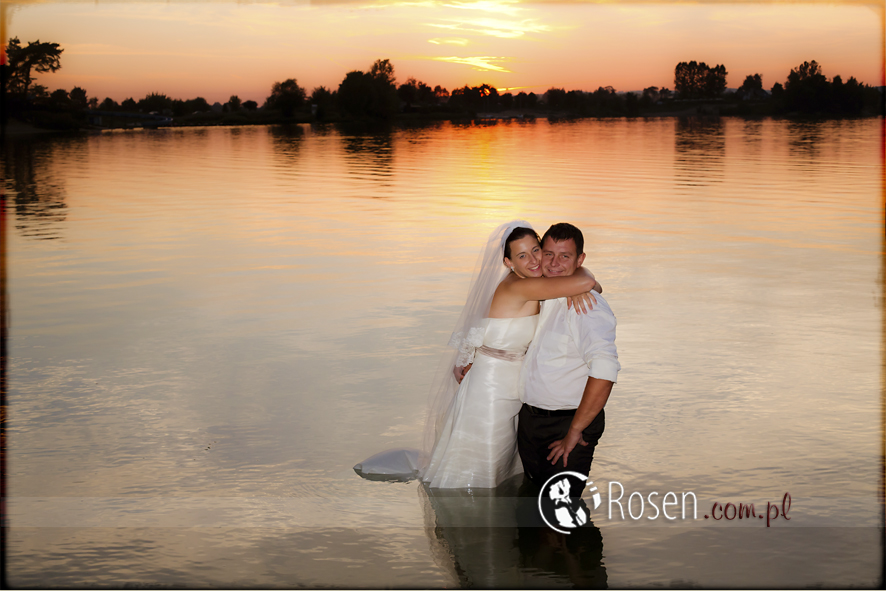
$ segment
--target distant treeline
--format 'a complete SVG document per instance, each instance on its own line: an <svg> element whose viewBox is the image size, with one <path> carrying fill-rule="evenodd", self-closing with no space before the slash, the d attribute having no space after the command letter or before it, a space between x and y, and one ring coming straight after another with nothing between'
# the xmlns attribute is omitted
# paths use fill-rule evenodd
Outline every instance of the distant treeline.
<svg viewBox="0 0 886 591"><path fill-rule="evenodd" d="M89 97L83 87L49 92L45 86L33 83L32 74L58 71L63 50L55 43L30 42L26 48L14 37L7 46L8 66L4 67L3 78L10 113L51 122L61 128L66 120L70 126L97 125L98 116L113 120L112 113L140 113L175 118L176 123L255 123L285 121L388 119L407 116L450 118L485 116L507 116L508 112L570 116L632 116L693 111L718 114L840 116L882 115L884 111L883 89L862 84L852 77L845 83L838 74L828 81L817 62L805 62L789 72L784 83L776 82L767 92L760 74L749 74L737 91L726 90L726 68L722 64L710 67L703 62L680 62L674 69L674 90L652 86L637 92L619 92L609 85L590 92L551 87L544 94L503 92L488 84L447 89L410 78L398 86L392 63L387 59L376 60L367 71L348 71L336 90L320 86L308 93L294 78L275 83L262 104L233 95L224 103L211 104L201 97L186 100L174 99L156 91L139 100L130 97L119 103L110 98ZM119 118L114 125L124 125Z"/></svg>

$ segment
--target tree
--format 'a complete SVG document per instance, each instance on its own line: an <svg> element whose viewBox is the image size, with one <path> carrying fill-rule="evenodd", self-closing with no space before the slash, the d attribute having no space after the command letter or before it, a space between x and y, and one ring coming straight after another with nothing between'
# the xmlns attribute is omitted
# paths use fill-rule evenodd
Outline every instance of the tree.
<svg viewBox="0 0 886 591"><path fill-rule="evenodd" d="M396 81L394 73L394 68L389 59L379 59L374 62L371 68L370 73L371 76L384 85L394 86Z"/></svg>
<svg viewBox="0 0 886 591"><path fill-rule="evenodd" d="M565 103L567 110L577 113L586 114L588 107L588 100L587 95L585 92L577 90L571 90L566 94Z"/></svg>
<svg viewBox="0 0 886 591"><path fill-rule="evenodd" d="M660 95L659 88L655 86L651 86L644 89L640 98L640 104L645 110L653 106L659 99Z"/></svg>
<svg viewBox="0 0 886 591"><path fill-rule="evenodd" d="M314 88L311 95L310 100L312 104L327 104L331 101L333 97L333 93L328 89L324 86L320 86Z"/></svg>
<svg viewBox="0 0 886 591"><path fill-rule="evenodd" d="M87 106L88 100L86 91L80 87L74 87L71 91L69 95L70 100L73 105L78 108L84 108Z"/></svg>
<svg viewBox="0 0 886 591"><path fill-rule="evenodd" d="M882 100L882 95L878 89L869 87L861 84L852 76L844 85L840 76L835 76L832 82L832 98L834 107L836 111L853 115L860 115L868 102L871 107L879 107ZM873 112L879 111L882 115L882 109L872 108ZM867 99L866 94L871 99Z"/></svg>
<svg viewBox="0 0 886 591"><path fill-rule="evenodd" d="M296 79L288 79L283 82L275 82L270 95L265 102L265 108L280 110L285 117L291 117L296 109L300 108L304 103L306 98L306 93L304 89L298 85Z"/></svg>
<svg viewBox="0 0 886 591"><path fill-rule="evenodd" d="M842 77L836 74L830 82L824 75L821 67L816 61L806 62L791 70L782 93L784 109L788 111L838 115L860 115L866 112L883 114L883 96L879 89L861 84L852 76L844 83ZM773 98L777 95L773 87Z"/></svg>
<svg viewBox="0 0 886 591"><path fill-rule="evenodd" d="M181 106L181 114L183 115L192 114L196 112L207 112L211 110L211 107L204 97L197 97L195 98L184 101Z"/></svg>
<svg viewBox="0 0 886 591"><path fill-rule="evenodd" d="M725 91L726 85L726 77L728 73L723 65L718 65L712 68L709 68L705 75L703 94L706 98L715 98L720 96Z"/></svg>
<svg viewBox="0 0 886 591"><path fill-rule="evenodd" d="M758 91L763 89L762 76L758 73L752 75L748 75L739 89L744 91L751 92Z"/></svg>
<svg viewBox="0 0 886 591"><path fill-rule="evenodd" d="M61 68L60 55L64 50L60 48L58 43L41 43L40 41L30 42L27 47L22 47L17 36L9 40L7 47L8 71L7 90L11 93L27 94L32 81L32 71L39 73L54 72Z"/></svg>
<svg viewBox="0 0 886 591"><path fill-rule="evenodd" d="M371 108L369 114L374 117L387 118L399 111L399 102L396 92L396 80L394 72L394 68L389 59L379 59L374 62L370 70L372 95Z"/></svg>
<svg viewBox="0 0 886 591"><path fill-rule="evenodd" d="M232 95L229 99L227 105L230 111L235 112L240 110L242 104L240 98L236 95Z"/></svg>
<svg viewBox="0 0 886 591"><path fill-rule="evenodd" d="M694 61L689 62L679 62L675 68L675 76L674 83L675 89L683 99L697 98L700 94L704 78L702 66L706 71L707 67L704 63L700 64Z"/></svg>
<svg viewBox="0 0 886 591"><path fill-rule="evenodd" d="M742 84L738 89L736 95L742 100L757 99L765 95L765 91L763 91L762 76L758 73L756 74L747 76Z"/></svg>
<svg viewBox="0 0 886 591"><path fill-rule="evenodd" d="M150 113L154 112L161 113L165 110L171 110L174 106L173 100L169 97L162 93L150 93L138 102L138 109L143 112Z"/></svg>
<svg viewBox="0 0 886 591"><path fill-rule="evenodd" d="M484 84L476 88L481 98L481 105L483 109L488 111L496 109L498 105L499 94L496 88L488 84Z"/></svg>
<svg viewBox="0 0 886 591"><path fill-rule="evenodd" d="M787 83L785 87L787 88L793 83L798 83L810 80L814 80L825 79L820 66L814 59L812 62L805 62L797 67L792 69L788 77Z"/></svg>
<svg viewBox="0 0 886 591"><path fill-rule="evenodd" d="M524 108L526 105L526 100L527 94L523 91L521 91L514 96L513 104L515 108Z"/></svg>
<svg viewBox="0 0 886 591"><path fill-rule="evenodd" d="M840 76L834 76L832 83L832 94L835 105L840 111L853 114L860 114L864 106L864 86L860 84L854 77L850 77L848 81L844 84Z"/></svg>
<svg viewBox="0 0 886 591"><path fill-rule="evenodd" d="M608 86L606 87L600 87L590 95L590 108L595 112L604 115L617 114L622 112L624 108L623 102L613 87Z"/></svg>
<svg viewBox="0 0 886 591"><path fill-rule="evenodd" d="M631 92L625 93L623 99L626 112L628 116L635 116L639 115L640 107L640 100L637 94Z"/></svg>
<svg viewBox="0 0 886 591"><path fill-rule="evenodd" d="M433 102L435 99L435 93L433 89L428 85L423 82L419 81L418 84L418 102L424 104Z"/></svg>
<svg viewBox="0 0 886 591"><path fill-rule="evenodd" d="M371 76L361 71L356 71L347 72L345 77L340 84L337 92L339 108L342 113L352 116L359 117L363 117L367 115L372 101L372 91Z"/></svg>
<svg viewBox="0 0 886 591"><path fill-rule="evenodd" d="M456 108L476 111L480 106L481 96L478 87L471 87L467 86L455 89L451 92L448 104Z"/></svg>
<svg viewBox="0 0 886 591"><path fill-rule="evenodd" d="M31 88L27 96L33 97L34 102L45 102L49 99L49 95L47 87L39 84L34 84Z"/></svg>
<svg viewBox="0 0 886 591"><path fill-rule="evenodd" d="M499 104L499 95L496 88L488 84L483 84L480 86L471 87L467 86L452 91L448 104L452 107L472 111L477 111L481 109L488 111L497 109Z"/></svg>
<svg viewBox="0 0 886 591"><path fill-rule="evenodd" d="M258 106L257 102L252 100L247 100L242 104L243 108L250 111L254 111L257 110Z"/></svg>
<svg viewBox="0 0 886 591"><path fill-rule="evenodd" d="M397 88L397 94L400 100L408 106L418 103L430 103L435 97L435 92L424 82L418 81L414 78L410 77L407 82Z"/></svg>
<svg viewBox="0 0 886 591"><path fill-rule="evenodd" d="M394 69L389 60L376 60L368 73L357 71L348 72L339 86L337 94L337 100L342 113L356 118L368 117L384 119L391 117L399 110L399 101L395 84Z"/></svg>
<svg viewBox="0 0 886 591"><path fill-rule="evenodd" d="M408 106L410 106L418 101L418 83L413 77L409 77L406 82L397 88L397 92L398 98Z"/></svg>
<svg viewBox="0 0 886 591"><path fill-rule="evenodd" d="M311 94L310 101L313 109L315 105L314 116L318 119L324 119L327 115L334 103L334 96L332 92L324 86L321 86L314 88Z"/></svg>
<svg viewBox="0 0 886 591"><path fill-rule="evenodd" d="M706 98L715 98L722 94L726 87L726 77L728 73L723 65L718 65L711 69L705 62L698 63L692 60L691 62L679 62L675 68L675 89L683 99Z"/></svg>
<svg viewBox="0 0 886 591"><path fill-rule="evenodd" d="M784 96L785 106L789 111L812 112L829 110L830 94L830 86L819 65L815 60L811 62L806 62L791 70L784 86Z"/></svg>
<svg viewBox="0 0 886 591"><path fill-rule="evenodd" d="M116 111L121 107L114 100L109 97L106 97L99 106L99 109L103 111Z"/></svg>
<svg viewBox="0 0 886 591"><path fill-rule="evenodd" d="M552 87L545 92L544 96L545 102L550 110L554 110L565 107L565 99L567 94L565 89Z"/></svg>
<svg viewBox="0 0 886 591"><path fill-rule="evenodd" d="M90 97L87 102L87 105L89 109L96 110L98 107L98 101L97 97Z"/></svg>
<svg viewBox="0 0 886 591"><path fill-rule="evenodd" d="M68 106L70 103L68 92L63 89L57 89L51 93L49 97L53 104L59 107L64 106Z"/></svg>

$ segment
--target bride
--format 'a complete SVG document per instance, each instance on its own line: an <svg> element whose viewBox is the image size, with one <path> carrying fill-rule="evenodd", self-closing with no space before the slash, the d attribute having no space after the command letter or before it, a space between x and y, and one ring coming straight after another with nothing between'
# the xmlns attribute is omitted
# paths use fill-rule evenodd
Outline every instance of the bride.
<svg viewBox="0 0 886 591"><path fill-rule="evenodd" d="M402 474L416 468L430 488L493 488L522 471L516 445L517 415L522 404L518 396L518 382L524 354L535 332L541 300L572 296L577 312L586 311L594 297L587 292L599 287L591 273L581 268L571 276L547 278L542 277L542 255L538 235L526 221L516 221L499 226L491 235L477 265L467 301L449 343L458 350L448 356L432 387L422 453L417 454L412 450L392 450L378 454L354 467L364 477Z"/></svg>

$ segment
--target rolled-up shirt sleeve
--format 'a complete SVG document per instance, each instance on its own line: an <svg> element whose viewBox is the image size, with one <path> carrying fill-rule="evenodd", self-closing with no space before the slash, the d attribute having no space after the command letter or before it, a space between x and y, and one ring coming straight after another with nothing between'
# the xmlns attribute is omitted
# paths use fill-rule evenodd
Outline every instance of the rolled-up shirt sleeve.
<svg viewBox="0 0 886 591"><path fill-rule="evenodd" d="M616 319L608 305L598 305L586 315L573 315L574 336L581 354L588 367L588 376L616 383L618 371L622 368L619 363L615 342L616 330Z"/></svg>

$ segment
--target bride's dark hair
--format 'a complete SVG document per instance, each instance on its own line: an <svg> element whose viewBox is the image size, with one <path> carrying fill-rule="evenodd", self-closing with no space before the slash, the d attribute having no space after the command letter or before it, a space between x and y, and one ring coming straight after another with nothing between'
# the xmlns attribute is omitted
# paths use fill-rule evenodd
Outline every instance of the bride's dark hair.
<svg viewBox="0 0 886 591"><path fill-rule="evenodd" d="M527 236L534 236L539 243L541 242L537 232L530 228L522 227L517 227L508 236L505 241L503 257L511 259L511 255L510 246L511 242L518 240Z"/></svg>

